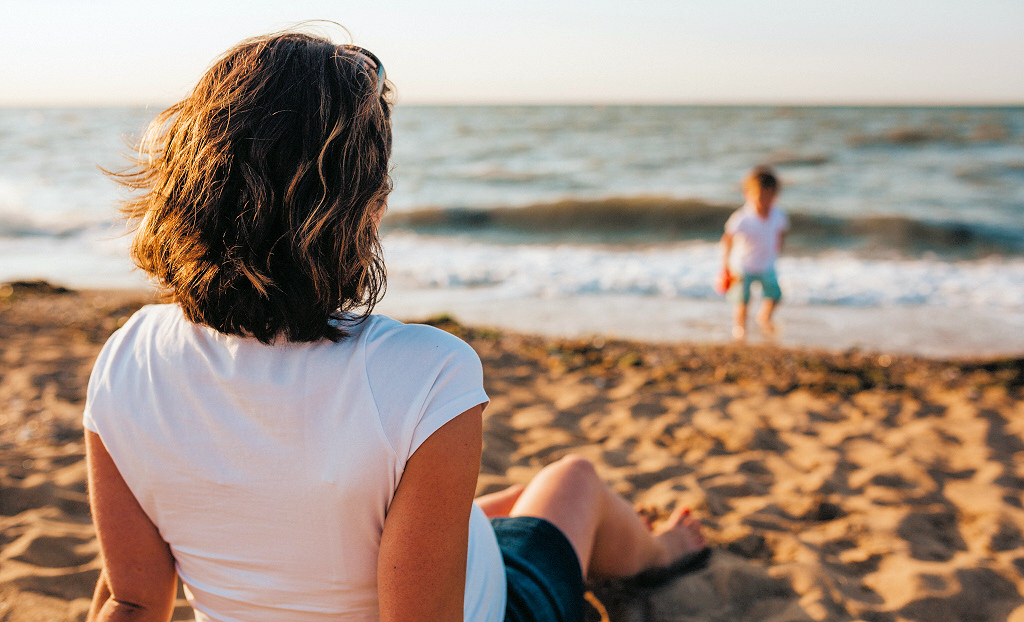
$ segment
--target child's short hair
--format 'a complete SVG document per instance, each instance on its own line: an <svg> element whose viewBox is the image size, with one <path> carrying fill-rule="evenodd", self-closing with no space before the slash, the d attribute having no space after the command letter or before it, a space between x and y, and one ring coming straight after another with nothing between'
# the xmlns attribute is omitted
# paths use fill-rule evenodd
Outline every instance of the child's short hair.
<svg viewBox="0 0 1024 622"><path fill-rule="evenodd" d="M127 201L121 209L137 231L130 251L133 260L162 286L190 320L228 334L250 336L268 344L280 336L290 341L339 340L348 334L340 324L365 319L384 292L385 276L376 224L392 186L388 172L391 145L391 90L375 57L352 46L339 46L322 37L296 31L247 39L230 50L209 69L189 95L157 116L143 140L136 168L116 176L128 189L144 191Z"/></svg>
<svg viewBox="0 0 1024 622"><path fill-rule="evenodd" d="M752 168L744 180L743 185L744 189L759 188L766 190L778 191L780 188L779 180L771 167L763 165Z"/></svg>

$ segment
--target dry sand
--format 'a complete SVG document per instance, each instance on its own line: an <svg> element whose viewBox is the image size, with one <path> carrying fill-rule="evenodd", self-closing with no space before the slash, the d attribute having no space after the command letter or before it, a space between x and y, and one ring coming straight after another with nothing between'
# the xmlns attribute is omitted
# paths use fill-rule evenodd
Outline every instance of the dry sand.
<svg viewBox="0 0 1024 622"><path fill-rule="evenodd" d="M486 413L481 493L526 481L544 465L570 452L588 456L619 492L659 516L684 503L703 519L713 550L709 567L654 588L627 583L594 586L606 615L613 621L821 620L1024 621L1024 360L951 361L734 346L657 345L597 340L560 341L437 322L471 343L483 360L491 404ZM99 569L98 550L88 511L80 419L90 365L107 335L142 302L137 294L110 292L56 292L49 288L0 288L0 622L83 620ZM191 612L182 599L173 619L189 620Z"/></svg>

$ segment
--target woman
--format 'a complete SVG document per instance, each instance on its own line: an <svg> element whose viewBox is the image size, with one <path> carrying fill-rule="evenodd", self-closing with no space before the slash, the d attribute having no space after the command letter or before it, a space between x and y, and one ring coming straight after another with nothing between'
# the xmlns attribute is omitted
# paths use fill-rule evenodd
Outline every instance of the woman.
<svg viewBox="0 0 1024 622"><path fill-rule="evenodd" d="M658 534L650 533L627 503L601 484L589 462L570 456L542 470L530 484L473 500L480 463L484 395L480 362L468 345L442 331L370 314L385 287L377 229L390 188L391 92L381 63L366 50L302 33L291 32L243 41L215 63L188 97L158 116L145 140L138 168L121 181L140 193L124 209L137 228L132 258L168 292L171 303L143 308L109 339L97 361L90 382L85 417L92 510L104 562L89 620L169 620L179 576L199 621L437 620L581 620L584 578L625 576L670 562L703 546L697 523L678 511Z"/></svg>

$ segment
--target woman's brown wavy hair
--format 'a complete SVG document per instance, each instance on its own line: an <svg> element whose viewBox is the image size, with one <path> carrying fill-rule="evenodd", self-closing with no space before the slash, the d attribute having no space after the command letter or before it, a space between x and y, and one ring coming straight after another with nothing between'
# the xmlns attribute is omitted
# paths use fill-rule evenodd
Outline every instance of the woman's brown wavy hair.
<svg viewBox="0 0 1024 622"><path fill-rule="evenodd" d="M159 114L142 140L136 167L114 177L137 194L121 207L136 232L130 255L181 307L187 319L225 333L255 338L267 344L281 337L289 341L339 340L347 335L344 325L365 319L384 292L385 276L376 224L391 188L388 170L391 147L391 87L387 83L378 97L375 72L362 57L323 38L304 33L288 32L245 40L226 53L209 69L188 97Z"/></svg>

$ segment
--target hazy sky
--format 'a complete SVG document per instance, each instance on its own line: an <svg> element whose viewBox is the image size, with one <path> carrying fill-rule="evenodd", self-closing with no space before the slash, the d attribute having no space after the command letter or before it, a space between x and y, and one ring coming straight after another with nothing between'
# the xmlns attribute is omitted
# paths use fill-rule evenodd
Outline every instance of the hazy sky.
<svg viewBox="0 0 1024 622"><path fill-rule="evenodd" d="M355 41L380 56L404 103L1007 103L1024 104L1024 1L1020 0L727 0L507 0L499 3L486 0L332 0L176 0L157 3L143 0L0 0L0 105L165 104L183 96L214 58L240 39L308 19L329 19L347 26Z"/></svg>

